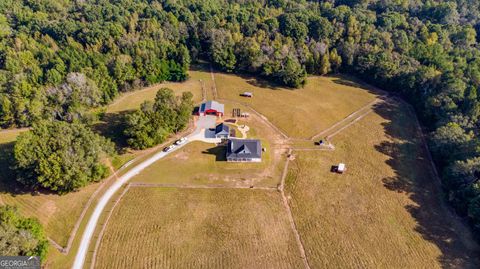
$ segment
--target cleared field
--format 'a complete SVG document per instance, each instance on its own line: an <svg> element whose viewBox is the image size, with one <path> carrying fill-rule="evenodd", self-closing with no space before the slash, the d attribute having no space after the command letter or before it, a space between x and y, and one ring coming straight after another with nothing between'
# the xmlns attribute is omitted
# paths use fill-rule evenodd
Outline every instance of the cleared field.
<svg viewBox="0 0 480 269"><path fill-rule="evenodd" d="M71 231L85 204L99 184L92 184L84 188L80 191L61 196L59 195L44 192L35 194L27 191L19 184L15 181L13 172L10 168L12 157L11 155L16 138L20 132L25 131L25 129L15 131L9 131L4 133L0 133L0 166L2 170L0 174L0 204L5 204L17 206L21 213L27 216L32 216L38 218L43 225L48 236L63 246L65 246Z"/></svg>
<svg viewBox="0 0 480 269"><path fill-rule="evenodd" d="M290 163L286 184L286 192L291 198L290 203L295 221L306 250L308 260L312 268L479 268L478 253L467 229L458 223L447 211L441 202L441 198L416 125L412 113L404 106L396 103L377 105L375 111L337 135L332 139L337 149L332 152L309 151L295 152L295 160ZM348 170L342 175L330 172L331 166L345 161Z"/></svg>
<svg viewBox="0 0 480 269"><path fill-rule="evenodd" d="M96 268L301 268L302 264L297 246L278 192L248 190L202 189L144 188L133 187L128 191L114 211L106 229L97 254Z"/></svg>
<svg viewBox="0 0 480 269"><path fill-rule="evenodd" d="M211 84L205 80L210 79L210 75L207 71L189 71L190 78L187 81L178 83L172 82L163 83L155 85L139 90L126 93L122 95L106 108L106 113L116 113L139 108L142 103L147 100L154 101L158 89L165 87L172 89L177 95L181 95L184 92L190 91L193 95L194 102L200 102L202 99L202 83L206 88Z"/></svg>
<svg viewBox="0 0 480 269"><path fill-rule="evenodd" d="M309 138L336 123L374 100L376 95L371 89L364 85L338 77L309 77L307 84L304 88L295 90L271 86L259 80L252 78L220 73L215 73L215 79L219 98L245 103L264 115L275 125L292 137L303 138ZM253 92L253 98L246 98L239 95L246 91Z"/></svg>

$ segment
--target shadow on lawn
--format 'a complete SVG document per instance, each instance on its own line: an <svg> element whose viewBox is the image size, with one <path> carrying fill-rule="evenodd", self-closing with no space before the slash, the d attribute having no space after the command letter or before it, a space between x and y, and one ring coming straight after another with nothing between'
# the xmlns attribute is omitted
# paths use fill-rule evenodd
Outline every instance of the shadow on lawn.
<svg viewBox="0 0 480 269"><path fill-rule="evenodd" d="M124 122L124 118L130 111L124 111L116 113L106 113L101 117L101 121L93 126L93 129L101 135L108 138L114 142L118 152L122 153L128 145L126 139L126 138L123 134L123 130L125 129Z"/></svg>
<svg viewBox="0 0 480 269"><path fill-rule="evenodd" d="M375 147L379 151L391 158L385 162L395 170L396 176L382 179L384 186L391 191L407 194L416 205L406 205L406 209L417 222L416 230L427 240L435 244L440 250L442 254L438 259L444 268L479 268L480 261L478 249L469 235L468 229L461 224L452 225L456 220L452 218L443 203L438 183L435 178L425 151L417 126L411 124L414 114L402 112L399 102L393 103L382 103L374 107L374 111L389 121L383 124L386 134L397 142L385 141Z"/></svg>
<svg viewBox="0 0 480 269"><path fill-rule="evenodd" d="M338 75L330 76L334 79L332 81L337 84L338 84L351 87L360 88L377 95L384 95L386 92L374 87L374 86L370 85L363 81L355 77L347 75L341 74L336 74ZM390 92L387 94L394 95L395 95L395 93Z"/></svg>
<svg viewBox="0 0 480 269"><path fill-rule="evenodd" d="M215 161L217 162L222 161L222 162L226 161L226 146L224 145L218 145L218 146L211 148L208 149L204 151L202 151L202 154L215 155Z"/></svg>
<svg viewBox="0 0 480 269"><path fill-rule="evenodd" d="M42 190L37 191L26 187L20 183L16 181L16 176L14 171L12 168L14 159L13 154L14 142L0 144L0 170L1 168L0 177L0 194L9 194L13 196L24 194L30 194L35 195L41 193L51 193L46 191Z"/></svg>

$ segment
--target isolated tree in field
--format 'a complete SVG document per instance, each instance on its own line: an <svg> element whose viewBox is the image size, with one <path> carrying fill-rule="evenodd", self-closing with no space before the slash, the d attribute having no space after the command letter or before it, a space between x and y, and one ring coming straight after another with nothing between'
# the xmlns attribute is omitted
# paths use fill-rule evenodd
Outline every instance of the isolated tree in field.
<svg viewBox="0 0 480 269"><path fill-rule="evenodd" d="M33 218L23 218L14 207L8 206L0 206L0 255L5 256L39 256L41 260L45 259L48 249L48 243L43 228L39 222L39 221Z"/></svg>
<svg viewBox="0 0 480 269"><path fill-rule="evenodd" d="M33 188L45 188L60 193L66 193L77 189L86 185L91 182L100 180L109 174L106 166L100 163L103 158L114 151L112 142L94 133L87 127L81 124L56 121L44 121L34 125L31 131L21 134L18 138L14 148L15 166L18 181Z"/></svg>
<svg viewBox="0 0 480 269"><path fill-rule="evenodd" d="M125 121L126 128L123 133L128 137L127 142L132 148L139 149L144 149L162 143L171 133L180 131L187 125L193 109L193 94L189 92L184 92L181 97L176 97L173 91L168 88L162 88L157 93L154 102L146 102L142 104L141 108L126 116Z"/></svg>

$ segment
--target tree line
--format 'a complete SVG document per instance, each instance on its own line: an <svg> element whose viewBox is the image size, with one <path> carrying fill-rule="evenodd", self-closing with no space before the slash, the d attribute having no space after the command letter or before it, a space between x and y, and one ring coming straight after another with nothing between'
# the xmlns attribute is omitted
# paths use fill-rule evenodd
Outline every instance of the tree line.
<svg viewBox="0 0 480 269"><path fill-rule="evenodd" d="M216 68L229 72L251 73L293 88L303 86L309 73L321 75L337 72L354 74L379 87L402 95L414 105L421 120L431 133L429 140L434 158L441 172L446 198L459 213L470 221L476 234L480 234L480 180L479 127L480 105L478 91L480 84L480 55L478 47L480 24L480 2L472 0L448 0L444 1L422 0L327 0L323 1L289 0L235 0L227 1L199 0L129 0L63 1L5 0L0 2L0 123L1 127L28 126L39 120L54 120L89 123L89 109L108 103L121 92L166 80L180 81L186 79L190 63L203 59L212 63ZM161 142L162 130L155 127L158 133L146 136L146 130L138 129L127 133L140 148L152 145L146 138ZM146 105L128 120L152 122L154 108Z"/></svg>

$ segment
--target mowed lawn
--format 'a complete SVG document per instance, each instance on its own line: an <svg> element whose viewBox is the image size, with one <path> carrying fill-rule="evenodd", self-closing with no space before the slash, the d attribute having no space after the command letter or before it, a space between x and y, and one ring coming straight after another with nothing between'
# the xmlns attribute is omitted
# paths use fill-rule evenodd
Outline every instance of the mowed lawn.
<svg viewBox="0 0 480 269"><path fill-rule="evenodd" d="M378 105L374 113L370 114L333 138L336 150L331 152L299 151L295 152L295 160L290 163L286 184L286 192L291 198L290 203L296 223L306 250L308 260L312 268L479 268L478 255L474 250L475 246L469 235L469 231L455 220L442 205L439 191L436 187L430 164L427 159L413 115L405 106L396 103ZM348 170L342 175L330 172L331 166L344 161Z"/></svg>
<svg viewBox="0 0 480 269"><path fill-rule="evenodd" d="M250 118L242 118L237 121L238 126L247 125L250 129L247 133L247 138L261 139L262 147L266 149L266 152L262 152L262 163L232 163L226 162L226 146L223 145L219 146L202 142L195 141L172 153L148 167L132 179L132 182L170 184L188 184L227 186L263 186L276 187L280 182L281 173L285 163L285 155L286 151L281 145L281 137L258 117L250 111ZM237 107L244 111L249 111L246 107L225 103L227 109ZM241 133L237 131L237 136L241 138Z"/></svg>
<svg viewBox="0 0 480 269"><path fill-rule="evenodd" d="M64 247L67 243L69 235L89 198L99 185L98 183L89 185L80 191L60 196L52 193L45 193L43 192L35 194L29 191L26 191L24 187L16 182L13 172L9 168L12 164L13 147L17 136L27 129L21 129L14 131L0 132L0 165L1 169L0 178L0 204L4 204L16 206L22 214L29 216L38 218L44 226L47 235Z"/></svg>
<svg viewBox="0 0 480 269"><path fill-rule="evenodd" d="M224 186L268 186L275 187L279 184L281 168L285 163L279 160L273 162L267 146L267 153L263 154L263 159L261 163L229 163L225 161L225 147L201 142L192 142L192 143L160 160L145 169L131 180L132 182L170 184L199 185Z"/></svg>
<svg viewBox="0 0 480 269"><path fill-rule="evenodd" d="M131 187L114 211L108 223L97 254L95 268L265 268L299 268L303 266L292 230L278 192L274 191L219 189L188 189Z"/></svg>
<svg viewBox="0 0 480 269"><path fill-rule="evenodd" d="M257 79L221 73L215 73L215 79L219 98L232 100L245 103L264 115L274 124L291 137L300 138L309 138L321 132L374 100L377 95L366 86L346 79L335 77L309 77L306 86L300 89L289 89L271 86ZM253 98L246 98L239 95L246 91L253 92Z"/></svg>

